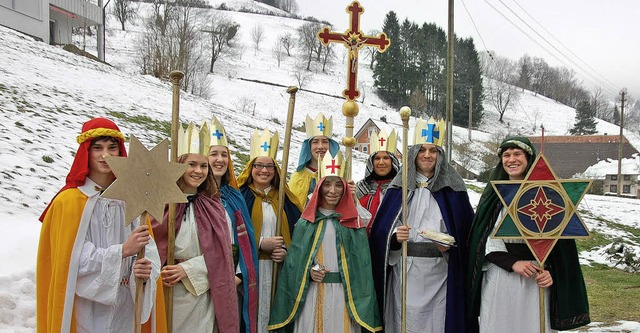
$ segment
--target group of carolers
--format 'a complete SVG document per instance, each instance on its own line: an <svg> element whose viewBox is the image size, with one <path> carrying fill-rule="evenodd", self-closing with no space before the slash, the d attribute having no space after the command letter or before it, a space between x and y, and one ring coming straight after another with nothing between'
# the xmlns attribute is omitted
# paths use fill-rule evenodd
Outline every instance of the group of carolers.
<svg viewBox="0 0 640 333"><path fill-rule="evenodd" d="M407 155L407 225L402 224L402 174L396 152L398 140L394 131L371 133L365 178L357 183L343 179L345 165L338 143L332 137L332 119L319 114L315 119L305 117L307 139L302 144L298 166L284 189L279 188L281 173L277 160L278 133L253 131L250 160L236 179L226 132L216 117L201 126L191 124L181 131L177 145L179 161L188 167L177 183L189 201L176 207L174 265L167 265L168 213L162 221L138 221L124 226L124 202L100 196L115 178L104 156L126 156L123 134L112 121L98 117L85 123L78 138L79 147L64 186L45 209L37 261L37 332L124 332L133 329L136 278L144 280L141 321L146 332L166 332L162 286L173 287L172 332L378 332L400 332L402 319L402 243L407 242L406 275L406 332L540 332L538 289L546 289L546 332L569 329L589 324L588 304L574 240L559 240L544 268L537 265L524 243L489 237L505 210L489 184L482 195L475 217L462 178L446 160L442 148L443 122L416 120L413 143ZM501 143L492 179L523 180L537 154L527 138L511 137ZM425 230L445 233L455 238L455 244L434 241L422 236ZM278 221L279 191L285 191L282 218ZM272 296L274 262L279 265L277 285ZM135 256L144 247L145 259Z"/></svg>

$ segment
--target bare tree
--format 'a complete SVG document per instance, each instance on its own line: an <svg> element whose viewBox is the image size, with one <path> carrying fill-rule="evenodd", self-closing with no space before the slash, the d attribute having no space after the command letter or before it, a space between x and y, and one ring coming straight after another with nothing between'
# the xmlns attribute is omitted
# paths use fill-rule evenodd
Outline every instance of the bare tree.
<svg viewBox="0 0 640 333"><path fill-rule="evenodd" d="M591 94L591 100L592 106L595 112L596 117L613 123L613 108L611 108L607 99L603 92L601 87L595 87Z"/></svg>
<svg viewBox="0 0 640 333"><path fill-rule="evenodd" d="M209 73L213 73L213 69L215 62L227 53L235 44L234 42L238 31L239 26L231 20L227 14L218 12L215 12L210 18L209 25L202 31L210 34L210 41L211 55L210 60Z"/></svg>
<svg viewBox="0 0 640 333"><path fill-rule="evenodd" d="M121 24L122 31L126 30L125 29L125 23L135 18L137 14L137 8L128 0L115 0L114 5L112 12L113 14Z"/></svg>
<svg viewBox="0 0 640 333"><path fill-rule="evenodd" d="M363 48L363 49L365 56L365 58L369 58L370 62L369 66L371 70L373 70L376 54L378 53L378 49L375 47L371 46L367 46ZM370 36L377 36L381 33L380 32L379 30L370 30L368 34Z"/></svg>
<svg viewBox="0 0 640 333"><path fill-rule="evenodd" d="M519 99L520 93L516 86L500 81L495 80L488 84L487 91L490 103L495 107L500 116L499 118L499 122L503 123L503 118L504 114L512 105L515 102Z"/></svg>
<svg viewBox="0 0 640 333"><path fill-rule="evenodd" d="M262 25L258 24L252 28L250 35L251 33L251 38L254 44L255 51L259 51L260 43L264 40L265 34L264 28Z"/></svg>
<svg viewBox="0 0 640 333"><path fill-rule="evenodd" d="M304 62L298 62L295 67L294 71L290 75L295 79L298 84L297 85L300 89L304 89L303 88L307 82L311 81L313 77L313 73L310 71L305 69L305 67Z"/></svg>
<svg viewBox="0 0 640 333"><path fill-rule="evenodd" d="M287 56L291 57L291 51L294 47L295 42L293 37L290 32L289 34L288 32L284 34L279 36L279 38L282 42L282 47L286 50L287 54Z"/></svg>
<svg viewBox="0 0 640 333"><path fill-rule="evenodd" d="M282 39L281 38L277 38L274 45L272 49L272 53L276 59L277 60L278 68L280 67L282 59L284 58L283 45Z"/></svg>
<svg viewBox="0 0 640 333"><path fill-rule="evenodd" d="M322 72L326 74L326 68L327 64L331 64L333 60L335 57L334 44L332 43L333 44L329 44L326 46L322 46L320 51L321 53Z"/></svg>
<svg viewBox="0 0 640 333"><path fill-rule="evenodd" d="M417 116L428 116L426 110L427 112L428 101L424 93L420 88L415 88L411 93L409 99L409 106L412 108L410 109L415 110Z"/></svg>
<svg viewBox="0 0 640 333"><path fill-rule="evenodd" d="M289 13L295 13L298 9L298 5L296 1L297 0L279 0L278 3L278 7L283 10Z"/></svg>
<svg viewBox="0 0 640 333"><path fill-rule="evenodd" d="M298 44L300 45L300 49L305 58L306 64L306 70L309 71L311 70L311 64L313 57L321 43L320 42L316 35L321 28L320 23L314 22L307 22L298 28Z"/></svg>

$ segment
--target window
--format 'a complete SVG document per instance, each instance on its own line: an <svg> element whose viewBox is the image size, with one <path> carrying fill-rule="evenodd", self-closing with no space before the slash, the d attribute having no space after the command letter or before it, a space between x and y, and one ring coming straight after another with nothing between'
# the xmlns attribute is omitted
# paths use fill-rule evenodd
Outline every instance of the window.
<svg viewBox="0 0 640 333"><path fill-rule="evenodd" d="M622 193L629 194L630 194L630 185L623 185L623 189Z"/></svg>
<svg viewBox="0 0 640 333"><path fill-rule="evenodd" d="M626 181L627 180L631 180L631 175L624 175L624 178L622 178Z"/></svg>
<svg viewBox="0 0 640 333"><path fill-rule="evenodd" d="M617 175L611 175L611 180L617 180Z"/></svg>
<svg viewBox="0 0 640 333"><path fill-rule="evenodd" d="M608 192L617 193L617 185L610 185L610 191Z"/></svg>
<svg viewBox="0 0 640 333"><path fill-rule="evenodd" d="M363 145L362 150L364 153L368 153L368 147L367 145Z"/></svg>

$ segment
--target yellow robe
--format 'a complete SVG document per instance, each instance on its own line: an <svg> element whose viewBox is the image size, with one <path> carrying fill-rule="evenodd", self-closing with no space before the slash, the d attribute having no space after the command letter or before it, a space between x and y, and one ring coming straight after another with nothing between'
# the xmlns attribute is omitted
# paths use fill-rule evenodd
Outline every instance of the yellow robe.
<svg viewBox="0 0 640 333"><path fill-rule="evenodd" d="M36 296L37 332L76 332L76 326L73 310L75 291L67 293L67 287L72 285L75 289L75 282L78 271L77 260L85 238L86 226L82 235L78 234L83 217L89 220L97 198L90 199L79 188L72 188L59 193L53 201L43 221L39 243L36 274ZM161 280L158 278L157 284L156 325L155 332L166 332L166 322L164 311ZM146 323L146 331L150 331L151 320ZM70 270L72 264L74 268Z"/></svg>
<svg viewBox="0 0 640 333"><path fill-rule="evenodd" d="M303 208L306 207L310 193L309 192L310 185L312 180L315 179L317 184L317 173L313 172L306 167L292 174L288 185L291 190L295 196L298 200L298 202L302 204Z"/></svg>

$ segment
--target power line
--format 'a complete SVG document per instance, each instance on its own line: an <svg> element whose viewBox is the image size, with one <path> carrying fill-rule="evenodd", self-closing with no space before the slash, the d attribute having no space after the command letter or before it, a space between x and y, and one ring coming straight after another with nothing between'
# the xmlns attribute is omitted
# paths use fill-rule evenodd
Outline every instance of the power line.
<svg viewBox="0 0 640 333"><path fill-rule="evenodd" d="M461 0L463 6L470 19L471 22L478 35L478 36L482 43L489 56L492 60L494 59L485 42L476 25L474 20L466 6L464 0Z"/></svg>
<svg viewBox="0 0 640 333"><path fill-rule="evenodd" d="M601 78L606 81L610 84L615 87L617 85L609 80L604 76L599 73L598 71L591 67L588 63L583 60L561 41L557 38L549 31L538 21L519 4L516 0L512 0L519 8L537 24L550 36L556 41L561 44L564 48L576 58L580 61Z"/></svg>
<svg viewBox="0 0 640 333"><path fill-rule="evenodd" d="M597 78L587 71L581 66L575 62L569 57L566 55L554 45L550 42L543 36L534 28L519 15L508 6L504 2L503 0L498 0L501 4L515 16L523 23L540 38L550 46L561 55L574 65L590 78L597 84L605 87L605 89L611 89L612 87L604 83L601 79ZM617 90L614 86L613 93Z"/></svg>

